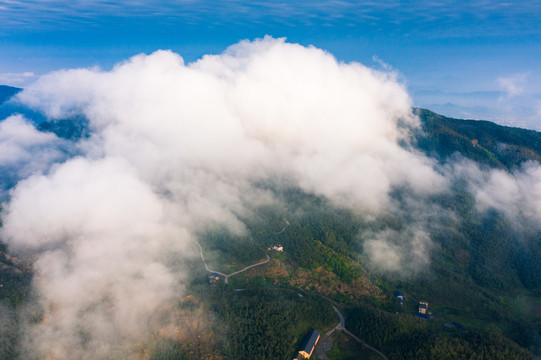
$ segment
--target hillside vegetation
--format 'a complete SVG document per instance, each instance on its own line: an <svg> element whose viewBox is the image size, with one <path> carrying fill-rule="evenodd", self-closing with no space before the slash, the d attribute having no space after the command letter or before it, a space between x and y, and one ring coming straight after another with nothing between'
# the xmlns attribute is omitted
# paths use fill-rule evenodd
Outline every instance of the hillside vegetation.
<svg viewBox="0 0 541 360"><path fill-rule="evenodd" d="M413 110L421 119L422 130L415 134L418 147L429 155L443 161L447 159L454 154L458 153L471 160L497 168L513 169L530 160L541 161L541 133L531 130L502 126L488 121L470 120L461 120L444 117L429 110L417 108Z"/></svg>
<svg viewBox="0 0 541 360"><path fill-rule="evenodd" d="M194 279L186 291L188 296L178 304L179 321L176 335L163 338L156 335L146 344L142 344L141 358L164 359L235 359L252 358L255 353L269 359L292 358L307 329L329 330L338 320L330 305L334 303L345 310L347 328L367 342L381 350L391 359L533 359L541 355L541 241L538 226L525 221L518 224L496 210L482 211L476 207L474 195L465 183L456 181L447 192L416 200L415 207L409 189L397 189L391 194L394 210L375 216L340 208L323 198L296 189L274 184L259 185L274 194L278 205L261 206L242 218L247 230L242 237L233 236L223 227L210 228L198 235L212 266L228 273L261 260L268 253L273 258L269 263L231 278L228 287L222 281L209 286L202 264L195 260L190 275ZM423 109L414 109L421 119L421 127L413 135L412 146L443 164L455 158L464 158L476 163L483 169L499 169L510 174L528 161L541 162L541 133L479 121L450 119ZM411 271L384 272L373 264L363 249L374 234L390 234L388 240L396 245L413 234L411 227L420 220L415 218L420 206L427 217L428 262ZM0 292L2 305L12 313L24 302L30 283L30 267L6 256L2 246L0 256L0 278L4 284ZM65 120L42 123L38 127L68 140L91 135L85 120ZM6 331L0 347L16 359L16 331ZM419 301L428 301L431 314L429 321L416 317ZM328 354L334 359L354 358L337 348ZM400 290L405 296L404 305L400 305L393 294ZM284 253L268 250L275 244L283 245ZM184 334L183 329L198 329Z"/></svg>

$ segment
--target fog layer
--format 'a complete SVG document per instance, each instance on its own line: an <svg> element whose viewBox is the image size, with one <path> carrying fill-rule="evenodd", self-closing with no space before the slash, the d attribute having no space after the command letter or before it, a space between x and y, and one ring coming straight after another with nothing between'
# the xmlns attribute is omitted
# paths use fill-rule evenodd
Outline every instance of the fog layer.
<svg viewBox="0 0 541 360"><path fill-rule="evenodd" d="M0 122L0 145L11 150L3 153L0 163L21 169L2 214L1 238L13 251L36 256L34 288L37 300L44 312L43 321L28 327L26 347L29 358L45 354L61 359L130 358L130 346L145 339L169 304L182 293L186 278L181 261L195 254L188 242L209 223L225 224L236 235L246 231L240 217L247 215L252 207L274 202L272 193L255 185L267 182L285 184L329 199L334 204L372 217L394 208L389 192L397 188L406 189L415 198L446 191L449 181L436 170L434 162L408 145L410 130L420 125L412 113L410 97L393 73L376 71L357 63L341 63L325 51L267 37L259 40L238 42L220 55L207 55L195 63L185 64L180 56L167 50L147 55L137 55L107 71L96 69L63 70L45 75L18 95L18 101L42 112L50 118L68 118L80 114L89 120L91 135L72 144L80 155L67 160L57 155L61 140L52 135L38 132L18 116ZM402 258L426 265L431 242L422 222L409 226L400 246L386 240L400 235L389 231L372 235L364 249L372 262L392 271L402 269ZM488 202L480 189L480 206L499 206L498 197ZM488 179L488 186L501 180L496 173Z"/></svg>

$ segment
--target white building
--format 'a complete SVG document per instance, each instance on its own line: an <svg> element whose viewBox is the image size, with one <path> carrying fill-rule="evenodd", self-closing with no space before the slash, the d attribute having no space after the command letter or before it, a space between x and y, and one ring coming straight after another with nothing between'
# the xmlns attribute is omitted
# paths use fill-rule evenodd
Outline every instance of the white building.
<svg viewBox="0 0 541 360"><path fill-rule="evenodd" d="M279 252L283 252L283 246L279 244L275 244L272 248L274 250Z"/></svg>

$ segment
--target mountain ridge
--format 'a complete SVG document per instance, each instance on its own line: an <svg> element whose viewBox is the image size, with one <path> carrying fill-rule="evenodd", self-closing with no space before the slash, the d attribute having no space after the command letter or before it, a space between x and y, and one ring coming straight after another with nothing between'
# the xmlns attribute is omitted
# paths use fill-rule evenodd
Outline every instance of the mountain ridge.
<svg viewBox="0 0 541 360"><path fill-rule="evenodd" d="M260 259L273 244L282 244L285 252L273 254L269 264L232 278L228 287L223 284L208 287L203 266L194 265L193 282L188 289L189 295L197 297L199 305L182 305L181 310L191 315L192 307L210 313L230 326L236 332L217 336L235 359L250 358L244 349L249 345L253 352L269 351L269 342L280 344L280 354L294 351L295 342L309 326L317 326L304 317L300 323L278 317L283 311L279 302L285 296L280 289L285 288L305 294L304 299L293 293L286 303L310 314L313 308L326 306L320 297L339 303L346 309L348 329L379 348L392 359L429 359L434 354L455 354L448 359L461 359L460 348L471 358L479 350L487 359L507 353L507 359L532 359L541 354L540 315L534 311L541 306L541 272L541 246L536 228L520 226L496 211L483 212L476 208L474 195L464 184L456 184L446 193L419 200L421 205L431 209L442 209L443 213L428 220L442 222L426 231L431 245L428 266L416 276L385 275L372 266L362 248L376 234L386 234L392 247L412 233L408 228L413 217L406 188L389 195L398 207L374 220L346 209L340 209L321 196L305 193L298 189L286 189L270 184L268 188L282 205L275 208L257 208L252 215L241 218L249 234L242 237L232 235L224 228L207 229L198 240L221 266L239 266ZM421 120L420 127L412 131L412 147L444 165L455 161L457 157L468 159L484 170L501 170L511 174L529 162L541 162L541 133L531 130L502 126L486 121L447 118L425 109L413 108ZM0 260L7 265L0 268L0 301L11 310L24 303L31 281L30 267L17 269L7 258ZM74 141L92 135L87 120L81 117L37 122L35 126L41 131L51 132L64 139ZM434 318L427 322L413 316L420 300L428 301ZM332 309L325 308L316 324L321 327L332 320ZM172 357L191 359L182 355L183 347L172 342ZM393 295L396 290L405 294L404 306L398 304ZM0 349L12 349L15 336L0 344ZM266 332L265 345L261 345L253 333ZM308 293L314 295L314 303L302 305L298 301L306 301ZM454 322L465 329L458 327L443 327ZM8 253L6 247L0 243L0 252ZM277 231L283 228L285 218L288 225L286 231ZM280 326L282 333L269 331ZM342 347L352 346L340 341ZM237 293L232 289L247 289Z"/></svg>
<svg viewBox="0 0 541 360"><path fill-rule="evenodd" d="M15 87L4 85L0 85L0 104L2 103L17 93L23 90L23 89Z"/></svg>
<svg viewBox="0 0 541 360"><path fill-rule="evenodd" d="M506 126L497 124L493 122L484 120L474 120L456 119L443 116L426 109L414 108L414 112L421 120L421 130L414 133L418 147L428 155L436 158L441 161L445 161L457 151L466 157L491 167L502 168L509 170L515 169L525 162L533 160L541 163L541 133L534 130Z"/></svg>

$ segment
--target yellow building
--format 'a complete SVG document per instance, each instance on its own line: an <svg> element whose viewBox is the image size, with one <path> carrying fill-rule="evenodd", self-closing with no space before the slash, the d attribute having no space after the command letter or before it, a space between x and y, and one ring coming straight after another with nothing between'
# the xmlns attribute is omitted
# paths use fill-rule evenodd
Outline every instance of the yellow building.
<svg viewBox="0 0 541 360"><path fill-rule="evenodd" d="M304 359L308 359L310 358L317 343L320 337L320 335L318 331L313 329L309 331L304 340L299 351L299 356L298 358Z"/></svg>

